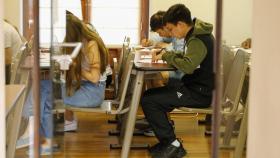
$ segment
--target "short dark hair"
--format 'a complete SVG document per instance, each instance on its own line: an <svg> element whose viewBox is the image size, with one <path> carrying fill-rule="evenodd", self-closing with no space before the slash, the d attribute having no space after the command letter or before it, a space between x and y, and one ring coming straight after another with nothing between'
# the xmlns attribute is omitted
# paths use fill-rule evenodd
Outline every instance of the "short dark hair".
<svg viewBox="0 0 280 158"><path fill-rule="evenodd" d="M175 4L168 9L163 18L163 25L166 25L166 23L171 23L175 25L180 21L185 22L187 24L188 24L192 25L193 21L192 23L191 13L189 9L183 4Z"/></svg>
<svg viewBox="0 0 280 158"><path fill-rule="evenodd" d="M159 11L157 12L151 16L150 21L150 26L152 31L156 32L156 30L161 29L162 29L164 25L163 22L163 18L166 12L164 11Z"/></svg>

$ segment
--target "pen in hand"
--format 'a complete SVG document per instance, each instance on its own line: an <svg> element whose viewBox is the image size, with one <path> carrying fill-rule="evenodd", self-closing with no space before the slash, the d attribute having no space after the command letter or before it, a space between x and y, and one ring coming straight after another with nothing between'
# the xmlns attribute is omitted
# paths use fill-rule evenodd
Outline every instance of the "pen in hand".
<svg viewBox="0 0 280 158"><path fill-rule="evenodd" d="M161 48L160 51L156 52L156 55L159 55L164 49L165 51L165 48Z"/></svg>

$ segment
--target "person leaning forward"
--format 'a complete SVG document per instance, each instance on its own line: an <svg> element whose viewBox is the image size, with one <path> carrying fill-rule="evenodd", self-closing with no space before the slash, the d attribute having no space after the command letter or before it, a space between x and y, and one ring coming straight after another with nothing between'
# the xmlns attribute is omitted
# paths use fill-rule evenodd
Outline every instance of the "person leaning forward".
<svg viewBox="0 0 280 158"><path fill-rule="evenodd" d="M150 148L150 153L153 158L174 158L172 157L180 158L186 155L186 151L176 136L173 127L169 122L166 113L171 111L176 108L185 106L199 108L206 108L210 106L212 99L212 91L214 87L213 57L214 43L214 38L212 34L213 26L210 24L197 19L192 19L190 10L184 4L175 4L169 8L164 17L164 25L171 33L173 37L185 39L185 47L187 47L184 52L180 54L176 54L169 51L163 51L159 54L155 56L154 60L158 60L161 59L165 61L170 65L175 67L186 74L181 79L182 84L175 87L164 86L164 87L150 89L144 92L143 98L141 100L141 104L146 118L154 131L159 143Z"/></svg>

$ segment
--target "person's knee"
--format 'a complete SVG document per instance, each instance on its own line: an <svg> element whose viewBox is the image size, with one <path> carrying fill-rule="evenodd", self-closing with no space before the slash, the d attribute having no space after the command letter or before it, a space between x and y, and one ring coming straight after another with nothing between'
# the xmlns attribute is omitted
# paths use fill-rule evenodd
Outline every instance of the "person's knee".
<svg viewBox="0 0 280 158"><path fill-rule="evenodd" d="M156 101L153 96L146 96L144 95L141 100L141 105L143 110L145 111L145 110L149 111L153 109L156 109L158 105L157 105Z"/></svg>
<svg viewBox="0 0 280 158"><path fill-rule="evenodd" d="M140 103L143 109L146 108L147 103L148 101L146 96L145 98L145 94L141 99Z"/></svg>

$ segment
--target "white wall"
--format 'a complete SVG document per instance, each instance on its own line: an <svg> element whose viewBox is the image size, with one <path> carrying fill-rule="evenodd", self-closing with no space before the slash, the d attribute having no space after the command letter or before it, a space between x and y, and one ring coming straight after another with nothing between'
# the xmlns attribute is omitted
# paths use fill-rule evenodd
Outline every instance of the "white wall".
<svg viewBox="0 0 280 158"><path fill-rule="evenodd" d="M215 14L216 0L150 0L150 16L157 12L159 10L161 10L165 11L171 6L175 4L180 3L185 4L191 11L192 15L201 19L208 22L213 23L215 22Z"/></svg>
<svg viewBox="0 0 280 158"><path fill-rule="evenodd" d="M3 158L5 157L6 150L5 129L5 106L2 105L5 105L5 97L4 93L5 89L4 87L5 83L5 77L2 76L5 76L4 69L5 71L4 64L5 66L4 55L4 51L3 32L3 26L2 22L4 22L1 20L3 16L3 8L4 10L3 0L0 0L0 64L0 86L0 124L0 157Z"/></svg>
<svg viewBox="0 0 280 158"><path fill-rule="evenodd" d="M238 45L245 39L251 36L252 19L251 15L252 7L252 0L224 0L223 31L223 38L227 44L232 45ZM191 11L193 16L194 16L207 22L209 22L215 25L216 7L216 0L150 0L150 16L159 10L166 10L174 4L178 3L182 3L186 5Z"/></svg>
<svg viewBox="0 0 280 158"><path fill-rule="evenodd" d="M21 6L21 1L23 0L4 0L4 18L11 22L14 25L18 28L21 33L22 33L22 27L21 22L22 24L21 20L22 18L21 11L22 11Z"/></svg>
<svg viewBox="0 0 280 158"><path fill-rule="evenodd" d="M226 42L227 44L232 45L238 45L247 38L252 36L252 1L254 0L224 0L223 11L223 38Z"/></svg>
<svg viewBox="0 0 280 158"><path fill-rule="evenodd" d="M280 114L279 116L280 108L280 92L279 94L280 86L280 65L279 61L280 57L279 43L280 31L280 23L279 18L280 12L279 8L280 4L280 0L269 0L265 1L261 0L253 0L253 27L252 34L253 32L252 64L250 85L249 123L249 135L247 145L247 158L280 158Z"/></svg>

